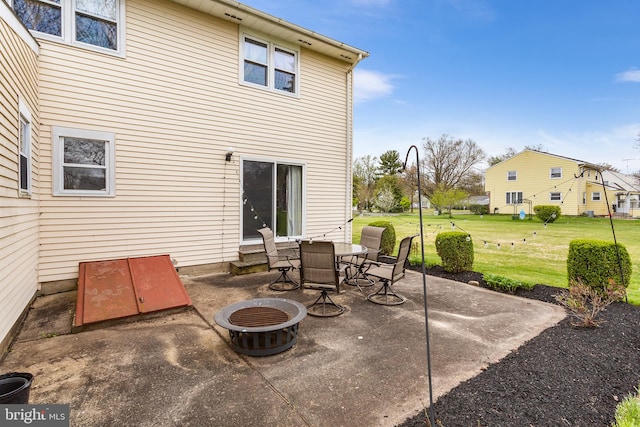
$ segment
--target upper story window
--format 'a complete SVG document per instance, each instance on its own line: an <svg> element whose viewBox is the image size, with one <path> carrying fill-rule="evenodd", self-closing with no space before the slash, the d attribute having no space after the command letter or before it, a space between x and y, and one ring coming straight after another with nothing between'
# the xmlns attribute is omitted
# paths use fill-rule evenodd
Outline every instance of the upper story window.
<svg viewBox="0 0 640 427"><path fill-rule="evenodd" d="M558 167L554 168L551 168L550 171L550 178L562 178L562 168Z"/></svg>
<svg viewBox="0 0 640 427"><path fill-rule="evenodd" d="M18 16L27 28L46 38L84 46L107 52L121 52L124 3L124 0L13 0L13 6Z"/></svg>
<svg viewBox="0 0 640 427"><path fill-rule="evenodd" d="M507 180L510 181L516 181L517 179L517 171L508 171L507 176Z"/></svg>
<svg viewBox="0 0 640 427"><path fill-rule="evenodd" d="M59 127L53 127L53 167L54 195L85 196L115 196L115 137L114 133L75 129Z"/></svg>
<svg viewBox="0 0 640 427"><path fill-rule="evenodd" d="M27 196L31 195L31 177L32 173L31 156L31 115L29 110L24 103L20 99L19 104L19 174L18 178L19 184L19 194L22 196Z"/></svg>
<svg viewBox="0 0 640 427"><path fill-rule="evenodd" d="M294 94L298 94L298 77L299 71L298 52L278 45L272 42L263 40L252 36L244 35L242 39L242 82L263 87L267 89Z"/></svg>

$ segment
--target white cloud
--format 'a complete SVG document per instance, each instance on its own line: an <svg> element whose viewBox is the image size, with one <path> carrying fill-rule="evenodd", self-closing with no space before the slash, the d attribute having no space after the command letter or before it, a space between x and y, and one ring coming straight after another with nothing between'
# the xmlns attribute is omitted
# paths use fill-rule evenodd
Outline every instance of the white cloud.
<svg viewBox="0 0 640 427"><path fill-rule="evenodd" d="M543 130L538 130L538 135L546 150L551 153L595 163L608 163L618 168L623 172L632 172L640 168L640 154L635 147L635 141L640 129L640 123L636 123L598 131L577 133L552 134Z"/></svg>
<svg viewBox="0 0 640 427"><path fill-rule="evenodd" d="M392 75L388 75L374 71L355 69L354 86L354 101L357 103L385 97L393 93L394 89L393 80L395 77Z"/></svg>
<svg viewBox="0 0 640 427"><path fill-rule="evenodd" d="M629 70L617 74L615 77L616 77L616 81L621 82L640 82L640 70Z"/></svg>

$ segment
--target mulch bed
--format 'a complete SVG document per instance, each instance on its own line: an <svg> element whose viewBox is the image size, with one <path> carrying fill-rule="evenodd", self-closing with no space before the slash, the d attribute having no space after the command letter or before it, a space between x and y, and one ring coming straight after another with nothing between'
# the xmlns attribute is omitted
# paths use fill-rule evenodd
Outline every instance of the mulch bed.
<svg viewBox="0 0 640 427"><path fill-rule="evenodd" d="M640 383L640 308L626 303L613 303L600 316L605 322L596 328L579 328L572 326L569 316L555 326L548 329L478 375L454 388L434 403L436 424L446 427L461 426L477 427L514 426L609 426L613 423L616 405L626 396L635 392ZM556 304L554 297L561 289L537 284L532 291L518 290L516 295ZM446 273L439 266L429 270L427 274L465 282L476 280L486 288L481 274L474 272L455 274ZM422 413L398 425L404 427L429 425L429 420Z"/></svg>

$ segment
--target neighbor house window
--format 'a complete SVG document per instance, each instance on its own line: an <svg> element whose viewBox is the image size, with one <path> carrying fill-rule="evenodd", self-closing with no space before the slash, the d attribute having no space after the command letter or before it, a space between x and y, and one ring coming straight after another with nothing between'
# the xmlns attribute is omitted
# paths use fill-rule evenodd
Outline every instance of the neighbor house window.
<svg viewBox="0 0 640 427"><path fill-rule="evenodd" d="M523 193L521 192L507 192L506 195L506 204L522 204L523 197Z"/></svg>
<svg viewBox="0 0 640 427"><path fill-rule="evenodd" d="M257 230L266 226L274 230L275 237L286 238L301 237L303 232L303 213L304 181L303 166L299 164L282 163L275 161L253 160L242 160L242 190L243 194L242 233L243 242L261 238Z"/></svg>
<svg viewBox="0 0 640 427"><path fill-rule="evenodd" d="M562 178L562 168L558 168L560 167L556 168L551 168L550 171L550 178Z"/></svg>
<svg viewBox="0 0 640 427"><path fill-rule="evenodd" d="M114 133L54 127L53 132L53 153L54 157L53 167L54 195L115 196L115 137Z"/></svg>
<svg viewBox="0 0 640 427"><path fill-rule="evenodd" d="M517 171L508 171L507 176L507 180L510 181L516 181L517 179Z"/></svg>
<svg viewBox="0 0 640 427"><path fill-rule="evenodd" d="M20 99L19 104L19 133L18 137L19 141L19 174L18 178L19 184L19 191L21 195L31 195L31 176L32 172L31 161L31 115L29 110L24 103Z"/></svg>
<svg viewBox="0 0 640 427"><path fill-rule="evenodd" d="M26 27L47 37L73 44L95 47L109 51L121 51L121 35L123 23L124 0L13 0L13 6L16 13Z"/></svg>
<svg viewBox="0 0 640 427"><path fill-rule="evenodd" d="M295 94L298 92L298 51L286 48L269 41L264 40L251 36L244 36L241 48L243 53L242 76L243 82L262 87L272 90Z"/></svg>
<svg viewBox="0 0 640 427"><path fill-rule="evenodd" d="M562 194L559 192L552 192L551 191L549 200L552 201L561 201L562 199Z"/></svg>
<svg viewBox="0 0 640 427"><path fill-rule="evenodd" d="M591 195L591 200L594 201L600 201L601 199L601 193L599 192L592 192Z"/></svg>

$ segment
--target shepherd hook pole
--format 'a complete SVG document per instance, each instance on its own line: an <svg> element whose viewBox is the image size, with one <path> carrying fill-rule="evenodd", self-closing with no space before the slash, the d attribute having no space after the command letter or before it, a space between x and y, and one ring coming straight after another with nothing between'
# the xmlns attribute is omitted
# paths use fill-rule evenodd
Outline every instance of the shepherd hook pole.
<svg viewBox="0 0 640 427"><path fill-rule="evenodd" d="M421 203L420 167L419 153L418 149L415 145L411 145L406 155L405 161L403 165L403 169L406 170L409 155L412 149L415 149L416 157L416 165L419 209L420 237L421 247L421 264L423 283L423 295L425 319L427 363L429 395L429 415L430 425L434 427L436 426L435 422L432 381L431 368L430 343L428 320L427 295L426 268L425 265L424 240L423 227L422 202Z"/></svg>

